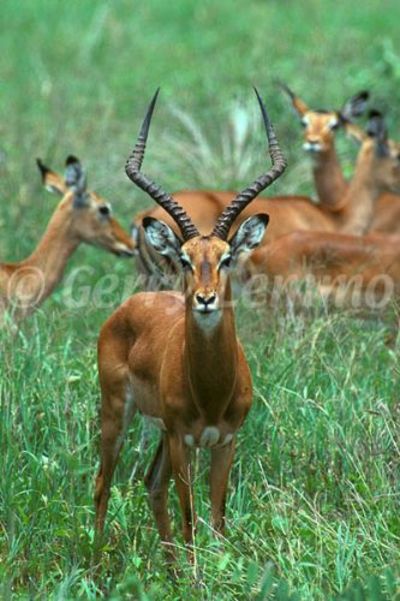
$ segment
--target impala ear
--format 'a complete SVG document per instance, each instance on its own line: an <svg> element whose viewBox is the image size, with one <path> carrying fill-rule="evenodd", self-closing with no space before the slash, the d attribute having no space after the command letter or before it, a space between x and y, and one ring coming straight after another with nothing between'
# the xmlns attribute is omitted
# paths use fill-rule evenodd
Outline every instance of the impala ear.
<svg viewBox="0 0 400 601"><path fill-rule="evenodd" d="M145 217L142 222L147 242L151 245L152 248L162 255L175 259L179 258L180 250L183 243L182 241L169 226L162 221L151 217Z"/></svg>
<svg viewBox="0 0 400 601"><path fill-rule="evenodd" d="M365 112L370 95L368 91L364 90L356 94L347 100L344 104L342 108L339 112L340 117L344 122L349 121L360 116Z"/></svg>
<svg viewBox="0 0 400 601"><path fill-rule="evenodd" d="M289 97L292 103L293 108L297 112L300 117L304 116L304 115L309 109L305 102L298 97L284 82L278 81L277 84Z"/></svg>
<svg viewBox="0 0 400 601"><path fill-rule="evenodd" d="M371 110L368 117L368 121L366 129L367 135L375 140L376 148L376 152L377 156L381 157L388 156L390 153L388 143L388 134L384 120L383 115L379 111L375 110Z"/></svg>
<svg viewBox="0 0 400 601"><path fill-rule="evenodd" d="M62 196L67 192L67 188L63 179L60 175L54 172L44 164L40 158L36 158L36 163L41 174L42 182L45 188L50 192Z"/></svg>
<svg viewBox="0 0 400 601"><path fill-rule="evenodd" d="M263 238L269 221L269 216L266 214L257 214L246 219L239 227L230 240L229 243L231 247L232 254L237 256L244 252L249 252L259 245Z"/></svg>
<svg viewBox="0 0 400 601"><path fill-rule="evenodd" d="M65 182L68 187L80 192L81 193L86 191L87 184L87 180L86 175L78 158L72 155L69 155L66 160L65 169Z"/></svg>
<svg viewBox="0 0 400 601"><path fill-rule="evenodd" d="M78 158L72 155L69 155L66 160L65 167L65 183L67 187L74 192L74 208L80 208L88 204L88 196L86 192L87 186L87 181L86 174L82 167L81 163Z"/></svg>

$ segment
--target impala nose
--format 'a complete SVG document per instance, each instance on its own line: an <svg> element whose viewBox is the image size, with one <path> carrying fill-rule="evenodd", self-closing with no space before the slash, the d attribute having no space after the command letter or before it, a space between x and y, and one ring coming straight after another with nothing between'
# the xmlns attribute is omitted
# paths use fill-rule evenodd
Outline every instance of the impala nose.
<svg viewBox="0 0 400 601"><path fill-rule="evenodd" d="M208 294L202 293L195 293L195 299L197 306L198 310L205 312L212 310L216 301L217 297L214 291Z"/></svg>
<svg viewBox="0 0 400 601"><path fill-rule="evenodd" d="M317 151L321 150L322 147L320 141L315 139L307 139L307 141L303 144L303 148L308 151Z"/></svg>

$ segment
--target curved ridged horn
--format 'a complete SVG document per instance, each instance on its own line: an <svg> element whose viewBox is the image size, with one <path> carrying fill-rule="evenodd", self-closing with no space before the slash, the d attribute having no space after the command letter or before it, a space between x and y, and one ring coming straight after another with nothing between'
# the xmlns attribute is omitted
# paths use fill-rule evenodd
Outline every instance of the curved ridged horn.
<svg viewBox="0 0 400 601"><path fill-rule="evenodd" d="M185 211L171 196L163 190L140 171L145 151L148 134L154 109L160 88L159 87L151 101L144 120L135 146L127 161L125 168L126 173L133 182L155 200L173 219L178 225L185 241L200 234Z"/></svg>
<svg viewBox="0 0 400 601"><path fill-rule="evenodd" d="M226 241L231 225L237 217L252 200L263 190L275 181L284 171L287 165L278 143L272 124L269 119L266 109L256 88L254 88L260 107L268 140L268 149L272 163L272 168L265 174L256 179L253 183L237 195L234 199L224 210L219 217L212 234Z"/></svg>

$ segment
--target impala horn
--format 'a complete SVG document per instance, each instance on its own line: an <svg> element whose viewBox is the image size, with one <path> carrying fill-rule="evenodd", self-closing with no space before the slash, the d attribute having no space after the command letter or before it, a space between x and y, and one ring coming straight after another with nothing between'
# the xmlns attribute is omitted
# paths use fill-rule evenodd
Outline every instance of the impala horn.
<svg viewBox="0 0 400 601"><path fill-rule="evenodd" d="M158 88L149 106L144 120L135 146L127 161L125 168L126 173L131 180L133 182L144 191L170 215L179 227L183 236L184 240L188 240L199 235L198 231L185 211L172 197L140 171L144 156L148 134L153 113L159 92L160 88Z"/></svg>
<svg viewBox="0 0 400 601"><path fill-rule="evenodd" d="M230 228L237 217L254 198L262 191L269 186L282 175L287 165L286 161L279 146L272 124L269 119L265 106L256 88L254 88L260 107L267 136L268 142L268 149L272 163L272 168L265 174L260 176L251 184L236 196L233 200L224 210L219 217L213 231L213 234L223 240L227 239Z"/></svg>

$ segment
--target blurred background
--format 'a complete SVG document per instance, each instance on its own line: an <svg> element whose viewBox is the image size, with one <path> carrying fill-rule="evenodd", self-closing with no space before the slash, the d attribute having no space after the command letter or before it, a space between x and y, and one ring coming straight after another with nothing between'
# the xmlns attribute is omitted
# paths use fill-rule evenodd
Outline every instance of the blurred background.
<svg viewBox="0 0 400 601"><path fill-rule="evenodd" d="M198 186L232 188L243 185L265 165L265 145L251 85L257 85L265 99L291 167L270 193L312 192L309 162L301 147L300 126L286 99L273 82L281 79L314 108L339 108L347 97L364 88L371 90L371 104L386 112L391 133L399 115L400 58L396 44L400 6L396 0L368 0L358 4L323 0L284 1L262 0L205 0L201 3L190 0L132 2L124 0L110 2L37 0L19 3L3 0L1 10L0 68L2 113L0 155L2 205L0 231L0 256L10 253L6 232L12 223L14 233L23 227L24 235L13 240L12 255L27 251L47 217L52 201L40 190L34 159L37 155L60 168L67 153L76 153L87 167L91 185L114 202L116 211L131 215L139 206L152 206L128 182L123 168L149 99L158 85L163 88L154 121L145 166L171 190ZM355 148L340 136L339 146L346 174L350 174ZM25 227L26 219L31 224L28 233Z"/></svg>

